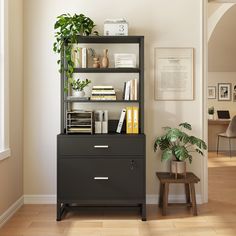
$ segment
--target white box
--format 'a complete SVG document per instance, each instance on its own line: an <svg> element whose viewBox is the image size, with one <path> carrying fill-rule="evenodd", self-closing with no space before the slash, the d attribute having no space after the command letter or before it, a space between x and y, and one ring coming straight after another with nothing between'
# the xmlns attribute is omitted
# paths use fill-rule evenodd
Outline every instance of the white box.
<svg viewBox="0 0 236 236"><path fill-rule="evenodd" d="M100 121L95 121L95 134L101 134L102 132L102 122Z"/></svg>
<svg viewBox="0 0 236 236"><path fill-rule="evenodd" d="M117 21L117 23L114 19L114 21L110 20L104 22L104 35L107 36L128 36L128 22L122 21Z"/></svg>

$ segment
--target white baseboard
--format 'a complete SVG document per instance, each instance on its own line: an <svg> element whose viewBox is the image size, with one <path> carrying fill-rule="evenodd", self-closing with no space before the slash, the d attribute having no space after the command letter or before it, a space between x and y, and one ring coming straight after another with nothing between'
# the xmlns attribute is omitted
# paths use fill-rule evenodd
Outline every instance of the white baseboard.
<svg viewBox="0 0 236 236"><path fill-rule="evenodd" d="M171 203L182 203L186 201L186 199L185 195L169 195L168 201ZM160 195L147 195L146 198L146 203L149 204L158 204L159 196ZM203 203L201 194L196 194L196 200L197 204L201 204Z"/></svg>
<svg viewBox="0 0 236 236"><path fill-rule="evenodd" d="M0 229L14 214L24 203L24 198L23 196L21 197L14 203L1 215L0 216Z"/></svg>
<svg viewBox="0 0 236 236"><path fill-rule="evenodd" d="M56 204L56 195L25 195L24 198L24 204ZM174 203L180 203L185 201L185 195L170 195L169 198L169 202ZM146 203L149 204L158 204L159 195L147 195L146 198ZM202 196L199 194L197 194L196 197L197 204L202 204Z"/></svg>
<svg viewBox="0 0 236 236"><path fill-rule="evenodd" d="M24 204L56 204L56 195L24 195Z"/></svg>

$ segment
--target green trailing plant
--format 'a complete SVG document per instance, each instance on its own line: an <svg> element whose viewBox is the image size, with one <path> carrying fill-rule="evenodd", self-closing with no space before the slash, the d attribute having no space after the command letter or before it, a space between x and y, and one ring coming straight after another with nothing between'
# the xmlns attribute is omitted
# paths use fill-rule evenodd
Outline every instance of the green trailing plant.
<svg viewBox="0 0 236 236"><path fill-rule="evenodd" d="M98 35L98 32L93 30L95 26L94 22L88 17L82 14L77 15L77 14L72 15L68 14L63 14L59 16L58 16L56 22L54 26L55 31L55 41L53 45L53 50L54 52L62 55L61 60L60 58L57 62L60 67L59 71L61 72L59 73L65 72L68 79L71 78L74 71L74 63L71 57L72 45L73 44L77 44L78 42L78 37L76 36L80 35L87 36L93 33L94 35ZM64 63L62 63L62 61L66 61L66 65L67 64L65 68L63 67ZM65 45L65 50L64 48ZM65 51L62 50L64 49Z"/></svg>
<svg viewBox="0 0 236 236"><path fill-rule="evenodd" d="M86 80L82 80L78 79L77 80L72 78L70 79L69 80L69 84L70 84L72 89L76 91L83 91L86 86L91 83L91 81L87 79Z"/></svg>
<svg viewBox="0 0 236 236"><path fill-rule="evenodd" d="M182 129L188 130L192 130L192 129L191 125L186 122L184 123L179 124L178 128L164 127L162 128L165 130L165 134L156 138L154 145L154 151L157 151L158 147L162 150L162 153L161 160L168 160L174 157L177 161L183 161L187 159L188 159L191 164L192 160L192 153L196 152L201 155L203 156L203 150L207 150L207 146L206 143L202 140L183 131L185 130Z"/></svg>
<svg viewBox="0 0 236 236"><path fill-rule="evenodd" d="M210 115L214 115L214 107L212 106L213 107L209 107L208 110L208 114Z"/></svg>

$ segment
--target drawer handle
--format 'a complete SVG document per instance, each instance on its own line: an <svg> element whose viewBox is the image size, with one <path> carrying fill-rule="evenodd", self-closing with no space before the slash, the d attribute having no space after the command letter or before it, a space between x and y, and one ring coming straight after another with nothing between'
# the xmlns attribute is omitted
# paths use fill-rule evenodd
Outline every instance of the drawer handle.
<svg viewBox="0 0 236 236"><path fill-rule="evenodd" d="M106 177L94 177L94 180L108 180L110 178Z"/></svg>
<svg viewBox="0 0 236 236"><path fill-rule="evenodd" d="M107 145L95 145L94 148L97 148L106 149L110 147Z"/></svg>

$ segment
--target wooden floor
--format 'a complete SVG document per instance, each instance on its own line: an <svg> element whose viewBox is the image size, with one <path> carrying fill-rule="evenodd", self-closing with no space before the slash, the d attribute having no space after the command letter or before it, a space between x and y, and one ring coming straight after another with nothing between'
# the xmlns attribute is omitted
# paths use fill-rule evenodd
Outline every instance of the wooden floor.
<svg viewBox="0 0 236 236"><path fill-rule="evenodd" d="M236 156L231 159L221 155L216 159L215 153L209 153L209 203L197 207L199 216L193 217L190 211L184 207L170 208L166 217L162 217L160 211L156 205L149 205L147 210L148 218L147 223L140 220L138 212L134 211L106 210L96 209L89 211L83 211L68 214L65 220L58 222L55 221L55 205L25 205L15 214L11 220L0 229L0 236L183 236L217 236L236 236Z"/></svg>

